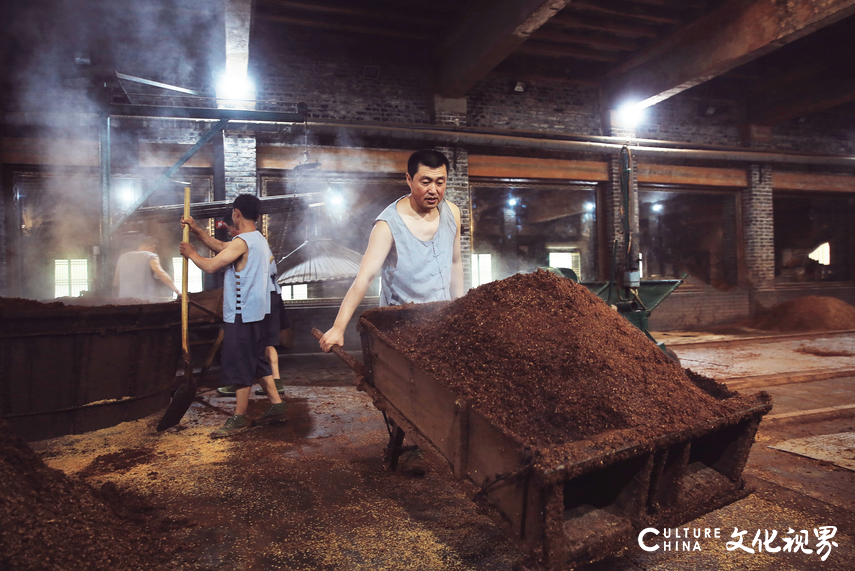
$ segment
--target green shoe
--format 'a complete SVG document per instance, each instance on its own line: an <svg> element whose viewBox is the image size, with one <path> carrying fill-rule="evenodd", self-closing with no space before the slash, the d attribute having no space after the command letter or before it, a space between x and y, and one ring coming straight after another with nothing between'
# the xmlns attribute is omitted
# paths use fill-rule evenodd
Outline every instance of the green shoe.
<svg viewBox="0 0 855 571"><path fill-rule="evenodd" d="M257 425L267 425L283 423L287 421L286 410L285 403L280 403L276 404L272 404L264 414L254 422Z"/></svg>
<svg viewBox="0 0 855 571"><path fill-rule="evenodd" d="M217 391L220 395L229 396L236 396L236 389L237 389L236 385L230 385L218 388Z"/></svg>
<svg viewBox="0 0 855 571"><path fill-rule="evenodd" d="M251 424L246 415L235 415L228 418L223 426L218 429L211 434L211 438L224 438L244 431L250 428Z"/></svg>
<svg viewBox="0 0 855 571"><path fill-rule="evenodd" d="M280 395L284 394L284 387L281 379L274 379L274 383L277 391ZM256 395L264 395L266 394L263 388L258 388L254 391Z"/></svg>

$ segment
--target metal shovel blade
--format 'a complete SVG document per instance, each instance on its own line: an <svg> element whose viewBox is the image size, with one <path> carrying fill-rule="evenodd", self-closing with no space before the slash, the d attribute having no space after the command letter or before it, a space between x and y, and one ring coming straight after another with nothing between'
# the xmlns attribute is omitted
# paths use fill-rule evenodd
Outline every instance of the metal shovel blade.
<svg viewBox="0 0 855 571"><path fill-rule="evenodd" d="M178 424L186 413L195 398L197 388L197 384L195 379L191 377L187 381L183 382L176 390L168 407L162 418L157 426L157 432L161 432Z"/></svg>
<svg viewBox="0 0 855 571"><path fill-rule="evenodd" d="M181 298L182 320L181 326L184 367L184 382L177 388L165 413L157 427L158 432L162 431L178 424L191 405L197 391L197 384L193 374L192 360L189 348L188 328L189 324L188 268L188 259L184 256L182 270L182 294ZM189 218L191 186L184 186L184 219ZM182 242L189 242L189 225L184 225L182 238Z"/></svg>

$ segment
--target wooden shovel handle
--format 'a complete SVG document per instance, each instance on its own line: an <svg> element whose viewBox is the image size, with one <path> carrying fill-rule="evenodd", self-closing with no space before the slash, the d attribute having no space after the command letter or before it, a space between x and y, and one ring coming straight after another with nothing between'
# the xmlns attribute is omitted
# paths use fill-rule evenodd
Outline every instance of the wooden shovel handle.
<svg viewBox="0 0 855 571"><path fill-rule="evenodd" d="M189 347L188 329L189 319L188 277L189 261L187 257L183 257L182 274L182 291L181 302L182 324L182 342L183 356L185 364L185 369L192 369ZM190 215L190 186L184 186L184 218L187 219ZM183 227L182 242L189 242L190 227L186 223Z"/></svg>
<svg viewBox="0 0 855 571"><path fill-rule="evenodd" d="M363 364L361 363L349 354L339 345L333 345L330 351L341 359L356 372L360 377L363 373ZM314 337L319 340L323 337L323 333L315 327L310 331Z"/></svg>

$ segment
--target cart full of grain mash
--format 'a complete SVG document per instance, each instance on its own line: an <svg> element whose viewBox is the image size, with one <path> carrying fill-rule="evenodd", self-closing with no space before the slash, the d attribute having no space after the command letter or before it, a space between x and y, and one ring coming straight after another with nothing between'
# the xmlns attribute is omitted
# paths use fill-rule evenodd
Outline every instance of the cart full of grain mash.
<svg viewBox="0 0 855 571"><path fill-rule="evenodd" d="M742 476L760 419L772 408L768 394L740 395L718 383L684 369L669 359L646 336L584 287L544 270L482 285L454 302L387 307L365 312L359 319L364 361L360 386L371 395L376 406L440 469L448 468L474 501L483 507L529 555L531 566L547 569L603 558L633 544L640 529L677 526L748 495Z"/></svg>

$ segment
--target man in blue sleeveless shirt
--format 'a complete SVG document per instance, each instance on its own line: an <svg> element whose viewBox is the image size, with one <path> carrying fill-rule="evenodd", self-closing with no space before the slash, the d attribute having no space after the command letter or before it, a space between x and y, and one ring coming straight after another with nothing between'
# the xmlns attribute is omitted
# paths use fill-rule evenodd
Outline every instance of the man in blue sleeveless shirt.
<svg viewBox="0 0 855 571"><path fill-rule="evenodd" d="M344 330L377 274L381 273L380 305L395 305L450 300L463 295L463 272L460 248L461 230L459 207L444 199L449 168L449 160L437 150L421 150L412 154L408 160L406 180L411 192L387 207L376 219L357 275L341 305L333 327L324 334L320 341L321 348L328 353L333 345L344 345ZM424 475L426 467L420 451L416 448L404 462L402 468L405 473L418 476ZM389 419L394 434L401 430Z"/></svg>
<svg viewBox="0 0 855 571"><path fill-rule="evenodd" d="M456 299L463 295L463 270L460 249L460 213L458 207L444 199L450 161L437 150L421 150L412 154L408 161L406 180L411 192L388 207L377 217L357 275L343 300L332 328L327 331L320 340L320 347L328 353L333 345L343 345L345 329L372 282L382 270L380 305L396 305Z"/></svg>
<svg viewBox="0 0 855 571"><path fill-rule="evenodd" d="M213 437L229 436L252 426L246 415L251 387L257 378L270 399L272 405L254 424L271 424L286 421L285 407L275 387L270 365L264 358L267 341L267 328L265 316L271 312L271 291L276 290L270 274L272 254L265 238L256 228L260 202L256 196L245 194L238 196L233 203L232 218L236 232L233 241L223 243L204 232L192 219L181 221L216 254L213 258L201 257L191 244L182 241L179 252L208 274L225 269L224 292L224 334L221 358L221 385L237 385L235 415L229 418L223 426L212 434Z"/></svg>

